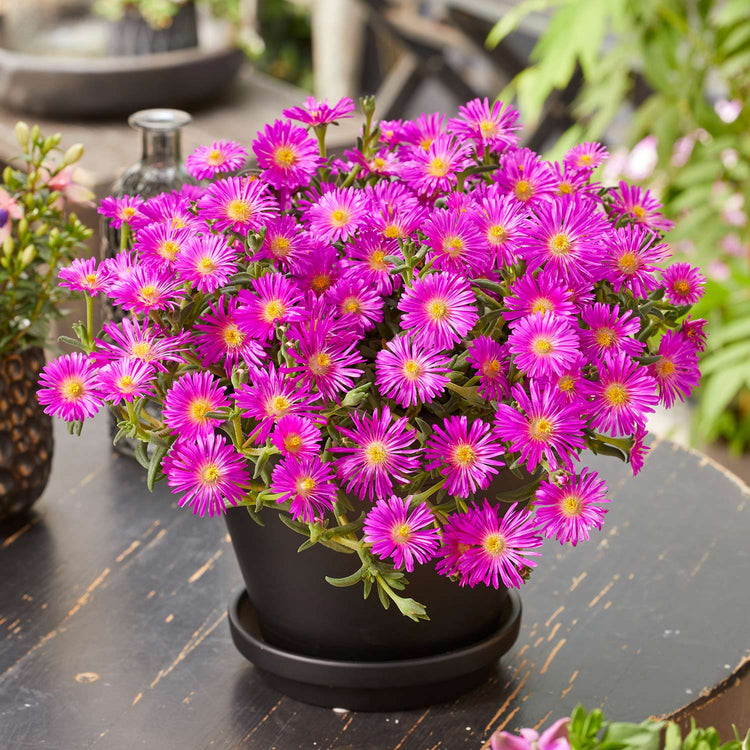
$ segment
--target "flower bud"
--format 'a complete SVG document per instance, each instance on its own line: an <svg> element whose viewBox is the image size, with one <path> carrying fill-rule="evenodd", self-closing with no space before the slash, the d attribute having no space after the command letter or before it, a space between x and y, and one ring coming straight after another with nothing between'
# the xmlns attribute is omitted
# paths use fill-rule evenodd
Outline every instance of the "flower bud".
<svg viewBox="0 0 750 750"><path fill-rule="evenodd" d="M371 95L360 98L360 103L362 107L363 111L366 116L370 117L374 114L375 108L375 97Z"/></svg>
<svg viewBox="0 0 750 750"><path fill-rule="evenodd" d="M21 218L18 223L18 233L19 237L25 235L28 231L28 222L25 218Z"/></svg>
<svg viewBox="0 0 750 750"><path fill-rule="evenodd" d="M19 146L25 151L27 150L29 138L29 127L24 121L18 121L15 126L15 133Z"/></svg>
<svg viewBox="0 0 750 750"><path fill-rule="evenodd" d="M6 166L2 173L3 181L6 185L9 185L13 178L13 171L10 166Z"/></svg>
<svg viewBox="0 0 750 750"><path fill-rule="evenodd" d="M33 143L37 142L40 136L40 131L39 127L36 123L31 129L31 139Z"/></svg>
<svg viewBox="0 0 750 750"><path fill-rule="evenodd" d="M72 145L67 149L62 162L62 167L67 166L76 162L82 157L84 149L83 145L80 142Z"/></svg>
<svg viewBox="0 0 750 750"><path fill-rule="evenodd" d="M5 257L10 257L14 250L15 246L15 242L13 236L9 235L3 243L3 253Z"/></svg>
<svg viewBox="0 0 750 750"><path fill-rule="evenodd" d="M27 245L23 250L20 256L21 267L24 268L32 262L36 256L36 248L32 245Z"/></svg>

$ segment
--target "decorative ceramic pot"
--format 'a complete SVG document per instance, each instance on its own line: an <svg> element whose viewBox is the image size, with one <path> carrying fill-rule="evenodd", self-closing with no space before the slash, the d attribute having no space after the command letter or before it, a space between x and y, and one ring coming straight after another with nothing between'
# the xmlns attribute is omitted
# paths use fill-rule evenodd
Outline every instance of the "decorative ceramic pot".
<svg viewBox="0 0 750 750"><path fill-rule="evenodd" d="M486 587L464 588L435 572L433 565L419 566L407 576L409 583L405 594L426 605L430 621L415 622L401 615L394 606L384 611L374 590L365 601L361 584L339 589L326 583L325 576L346 577L360 566L356 555L342 554L318 544L298 554L297 549L303 539L270 512L263 511L264 527L255 524L243 507L228 510L226 520L246 587L234 595L229 605L229 619L234 643L270 684L293 698L314 704L356 710L401 710L453 699L486 680L496 669L497 659L515 643L520 626L521 604L517 592ZM508 472L494 481L486 494L525 485Z"/></svg>
<svg viewBox="0 0 750 750"><path fill-rule="evenodd" d="M53 449L52 418L44 412L36 397L36 390L38 378L45 361L43 349L32 347L21 352L0 356L0 517L26 510L40 497L46 486L50 473Z"/></svg>

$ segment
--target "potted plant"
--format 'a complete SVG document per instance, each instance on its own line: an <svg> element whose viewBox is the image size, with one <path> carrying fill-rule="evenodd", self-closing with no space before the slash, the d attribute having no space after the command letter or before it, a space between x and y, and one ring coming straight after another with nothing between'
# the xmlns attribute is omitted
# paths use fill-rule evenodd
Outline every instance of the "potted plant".
<svg viewBox="0 0 750 750"><path fill-rule="evenodd" d="M99 211L129 225L135 242L72 285L85 294L103 293L131 315L97 334L90 325L77 328L82 350L47 365L40 394L49 411L79 426L106 403L117 413L120 437L136 437L150 487L162 478L196 515L225 515L248 590L233 598L229 613L235 643L275 685L303 700L352 708L406 707L453 696L487 676L518 634L520 602L515 592L535 568L544 536L576 545L601 526L607 509L606 484L578 461L584 448L629 460L636 474L644 463L647 415L688 395L698 380L697 353L704 344L703 322L684 317L702 292L703 278L694 267L657 268L669 255L654 211L643 222L630 215L641 194L623 185L611 190L592 182L593 171L608 155L599 143L580 144L554 165L519 145L517 114L512 108L475 99L450 120L435 112L412 121L375 121L373 99L363 99L364 126L356 147L340 158L326 157L327 126L354 112L351 99L331 105L309 99L260 131L252 144L258 171L232 177L248 155L240 145L222 140L197 150L186 163L194 178L210 182L148 199L106 199ZM162 408L160 420L145 410L150 401Z"/></svg>
<svg viewBox="0 0 750 750"><path fill-rule="evenodd" d="M51 418L45 414L34 395L38 377L45 361L43 349L51 320L61 316L60 304L66 291L58 285L57 275L61 267L69 264L91 232L76 217L65 210L67 200L82 201L94 196L73 181L74 167L84 151L80 145L72 145L59 160L54 161L61 139L60 133L45 138L36 126L30 128L20 121L14 129L21 149L20 168L8 166L3 170L0 191L0 336L0 517L27 509L36 501L45 488L50 472L53 446Z"/></svg>

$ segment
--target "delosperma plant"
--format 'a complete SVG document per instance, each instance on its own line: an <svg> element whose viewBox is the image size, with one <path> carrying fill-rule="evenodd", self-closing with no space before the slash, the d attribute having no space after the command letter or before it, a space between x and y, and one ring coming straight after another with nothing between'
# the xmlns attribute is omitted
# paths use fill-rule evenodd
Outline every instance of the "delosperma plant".
<svg viewBox="0 0 750 750"><path fill-rule="evenodd" d="M354 113L351 99L330 106L310 99L258 133L252 145L258 169L238 174L248 153L238 144L220 140L191 154L187 168L206 184L142 201L138 198L106 199L99 210L126 231L123 252L101 263L78 261L61 273L62 283L90 298L102 294L128 313L123 322L78 328L82 352L60 357L45 368L39 398L75 429L107 403L119 420L119 437L137 438L149 485L162 479L196 515L220 515L228 506L245 506L254 521L269 521L269 508L303 538L301 551L317 543L352 555L352 575L333 585L359 583L413 619L426 617L424 605L400 594L415 566L431 565L461 585L520 586L536 563L544 537L575 545L602 525L608 504L605 482L579 462L585 448L629 461L635 475L644 464L647 416L658 406L685 399L698 381L697 356L705 341L702 322L685 316L702 292L703 276L685 263L659 270L671 253L659 234L666 226L655 197L623 183L612 190L591 181L595 169L608 155L600 144L580 144L555 164L520 146L516 111L510 107L478 100L465 104L454 119L435 113L410 121L375 121L373 100L362 100L365 122L355 148L340 157L325 156L326 127ZM489 485L507 470L520 476L521 489L503 496Z"/></svg>

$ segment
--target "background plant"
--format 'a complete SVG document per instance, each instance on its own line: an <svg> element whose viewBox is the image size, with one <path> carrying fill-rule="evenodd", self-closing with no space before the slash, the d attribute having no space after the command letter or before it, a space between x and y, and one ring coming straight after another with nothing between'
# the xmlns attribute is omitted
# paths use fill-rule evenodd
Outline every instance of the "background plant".
<svg viewBox="0 0 750 750"><path fill-rule="evenodd" d="M60 134L44 137L36 125L31 128L21 121L16 125L15 133L22 152L19 157L22 167L7 166L2 173L2 191L0 195L0 237L4 237L0 259L0 355L34 346L43 346L46 340L51 319L63 316L59 305L66 296L65 290L57 286L57 276L61 267L70 263L93 232L82 224L74 213L66 214L66 198L86 199L88 192L73 182L74 165L82 157L83 149L80 144L73 145L54 163L55 156L59 154Z"/></svg>
<svg viewBox="0 0 750 750"><path fill-rule="evenodd" d="M750 192L750 18L746 0L525 0L499 21L487 40L494 46L531 12L553 10L548 26L532 53L532 65L517 76L500 96L505 101L515 94L523 116L530 124L538 120L550 92L568 87L581 70L583 82L571 112L576 121L553 150L561 153L576 141L601 139L606 133L623 133L622 120L628 117L623 140L629 146L650 135L655 165L647 180L661 192L665 214L679 221L668 237L677 253L702 266L710 276L707 292L695 313L708 318L713 333L702 364L703 379L695 429L702 439L726 438L735 451L750 449L750 252L750 226L746 218Z"/></svg>

